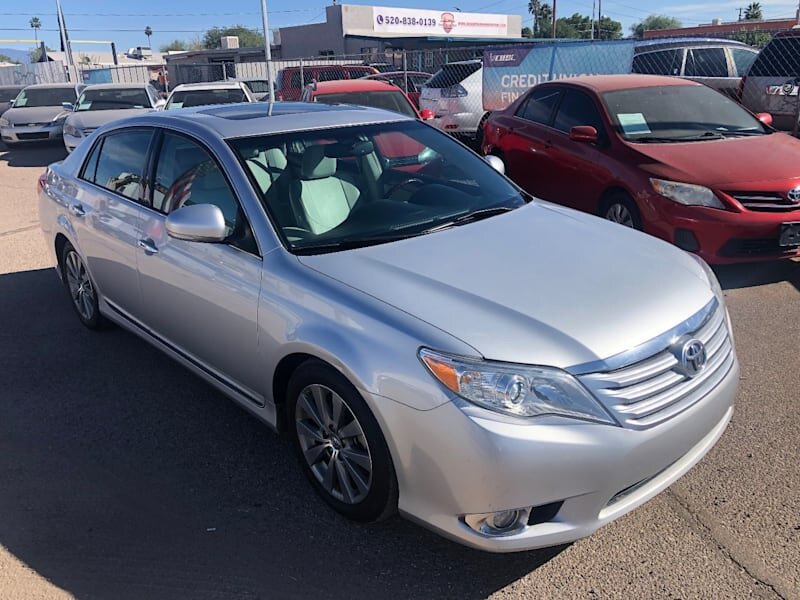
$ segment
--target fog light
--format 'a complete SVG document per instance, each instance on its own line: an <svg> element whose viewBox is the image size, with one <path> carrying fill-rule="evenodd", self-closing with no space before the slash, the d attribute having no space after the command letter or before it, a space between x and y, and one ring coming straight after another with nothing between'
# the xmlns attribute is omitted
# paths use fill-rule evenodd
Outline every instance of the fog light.
<svg viewBox="0 0 800 600"><path fill-rule="evenodd" d="M513 510L503 511L495 513L490 517L491 525L494 529L501 530L507 529L514 525L518 519L519 511Z"/></svg>
<svg viewBox="0 0 800 600"><path fill-rule="evenodd" d="M527 509L510 510L500 511L493 513L472 515L468 515L463 519L467 525L474 530L486 536L505 536L512 535L519 532L526 526L527 516Z"/></svg>

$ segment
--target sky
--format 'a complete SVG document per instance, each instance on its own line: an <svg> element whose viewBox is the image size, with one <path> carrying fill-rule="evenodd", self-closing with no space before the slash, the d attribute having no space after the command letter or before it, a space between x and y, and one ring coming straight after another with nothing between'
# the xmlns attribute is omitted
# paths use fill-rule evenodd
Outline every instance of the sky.
<svg viewBox="0 0 800 600"><path fill-rule="evenodd" d="M209 27L240 24L261 30L260 0L61 0L71 40L114 40L120 50L140 45L148 45L143 30L148 25L153 29L152 44L154 49L176 38L187 40L198 37ZM750 0L693 1L689 0L602 0L603 14L622 23L625 34L629 34L631 26L651 14L665 14L677 18L686 26L708 23L715 18L730 22L738 18L739 8L748 5ZM28 43L12 43L4 40L34 38L28 23L31 17L38 16L43 24L39 36L57 50L59 46L54 0L0 0L0 47L24 50L33 45ZM527 12L528 0L390 0L380 1L350 0L339 3L447 10L459 9L465 12L481 12L523 15L523 26L530 26L530 16ZM325 8L332 0L267 0L270 28L325 21ZM799 1L773 0L760 0L764 18L793 18ZM567 16L576 12L587 15L592 12L592 0L557 0L558 16ZM98 50L101 46L72 43L75 50Z"/></svg>

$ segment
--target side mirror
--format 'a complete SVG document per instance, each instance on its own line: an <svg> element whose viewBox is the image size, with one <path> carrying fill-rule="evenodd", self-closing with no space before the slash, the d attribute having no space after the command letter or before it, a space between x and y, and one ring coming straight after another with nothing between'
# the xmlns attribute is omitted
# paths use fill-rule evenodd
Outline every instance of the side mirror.
<svg viewBox="0 0 800 600"><path fill-rule="evenodd" d="M489 165L501 174L505 174L505 166L503 161L500 157L493 155L488 155L483 158Z"/></svg>
<svg viewBox="0 0 800 600"><path fill-rule="evenodd" d="M222 242L227 238L226 227L223 215L219 207L211 204L196 204L182 207L170 213L166 218L165 227L169 236L180 240L196 242Z"/></svg>
<svg viewBox="0 0 800 600"><path fill-rule="evenodd" d="M771 113L757 113L756 118L763 124L768 126L772 126L773 120Z"/></svg>
<svg viewBox="0 0 800 600"><path fill-rule="evenodd" d="M424 121L433 119L435 117L435 113L430 109L426 108L427 109L422 109L420 112L420 118Z"/></svg>
<svg viewBox="0 0 800 600"><path fill-rule="evenodd" d="M62 102L61 105L63 110L66 111L70 112L74 111L74 106L72 103L66 102Z"/></svg>
<svg viewBox="0 0 800 600"><path fill-rule="evenodd" d="M596 143L598 140L598 134L596 129L592 126L576 126L571 128L569 135L570 139L577 142L590 143Z"/></svg>

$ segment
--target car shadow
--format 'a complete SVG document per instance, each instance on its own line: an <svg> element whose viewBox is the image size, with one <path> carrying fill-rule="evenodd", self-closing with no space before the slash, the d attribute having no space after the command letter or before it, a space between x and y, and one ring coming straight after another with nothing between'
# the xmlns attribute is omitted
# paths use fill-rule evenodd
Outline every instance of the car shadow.
<svg viewBox="0 0 800 600"><path fill-rule="evenodd" d="M423 597L482 598L516 581L562 552L566 547L506 555L492 555L461 547L398 517L379 525L358 525L341 518L316 497L299 468L286 438L275 434L196 377L134 335L117 328L93 333L81 327L55 274L49 269L0 275L0 352L4 358L0 376L0 515L0 544L48 581L79 598L167 598L370 597L393 598Z"/></svg>
<svg viewBox="0 0 800 600"><path fill-rule="evenodd" d="M41 142L22 145L9 148L0 142L0 162L5 162L11 167L45 167L55 162L60 161L66 158L68 154L62 143L60 142Z"/></svg>
<svg viewBox="0 0 800 600"><path fill-rule="evenodd" d="M728 265L717 265L713 267L723 289L728 290L752 287L785 281L790 283L800 290L800 263L796 260L781 260L761 263L748 263Z"/></svg>

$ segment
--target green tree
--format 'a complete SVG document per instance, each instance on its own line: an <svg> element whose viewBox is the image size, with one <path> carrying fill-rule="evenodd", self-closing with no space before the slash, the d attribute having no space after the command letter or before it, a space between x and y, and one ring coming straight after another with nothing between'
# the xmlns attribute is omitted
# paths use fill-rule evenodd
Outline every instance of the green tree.
<svg viewBox="0 0 800 600"><path fill-rule="evenodd" d="M214 27L206 31L203 37L202 42L204 48L211 49L220 48L220 38L227 36L238 36L240 47L264 47L264 37L262 33L256 30L248 28L242 25L235 25L227 28Z"/></svg>
<svg viewBox="0 0 800 600"><path fill-rule="evenodd" d="M34 63L43 61L41 46L38 46L32 50L29 54L29 62ZM48 46L46 49L49 53L54 50Z"/></svg>
<svg viewBox="0 0 800 600"><path fill-rule="evenodd" d="M762 8L760 2L752 2L745 8L744 17L745 20L763 20Z"/></svg>
<svg viewBox="0 0 800 600"><path fill-rule="evenodd" d="M20 64L20 61L13 59L6 55L2 54L0 54L0 63Z"/></svg>
<svg viewBox="0 0 800 600"><path fill-rule="evenodd" d="M743 42L757 48L763 48L772 38L772 33L761 31L743 31L733 35L732 39Z"/></svg>
<svg viewBox="0 0 800 600"><path fill-rule="evenodd" d="M607 16L603 16L600 20L599 25L599 30L596 34L596 38L604 40L611 40L620 39L623 37L622 30L622 23L612 19Z"/></svg>
<svg viewBox="0 0 800 600"><path fill-rule="evenodd" d="M533 31L528 27L523 27L521 31L521 34L523 38L532 38L533 36Z"/></svg>
<svg viewBox="0 0 800 600"><path fill-rule="evenodd" d="M185 51L189 49L188 44L184 41L179 39L175 39L168 43L164 44L159 47L160 52L179 51Z"/></svg>
<svg viewBox="0 0 800 600"><path fill-rule="evenodd" d="M148 41L148 45L150 48L151 41L151 37L153 33L152 29L149 25L145 27L144 31L144 35L147 37Z"/></svg>
<svg viewBox="0 0 800 600"><path fill-rule="evenodd" d="M632 26L631 30L635 38L642 38L645 31L669 29L676 29L682 27L682 23L676 18L664 15L650 15L642 21Z"/></svg>
<svg viewBox="0 0 800 600"><path fill-rule="evenodd" d="M32 17L29 22L30 27L34 30L34 34L37 45L38 43L38 31L41 27L41 20L37 17Z"/></svg>

